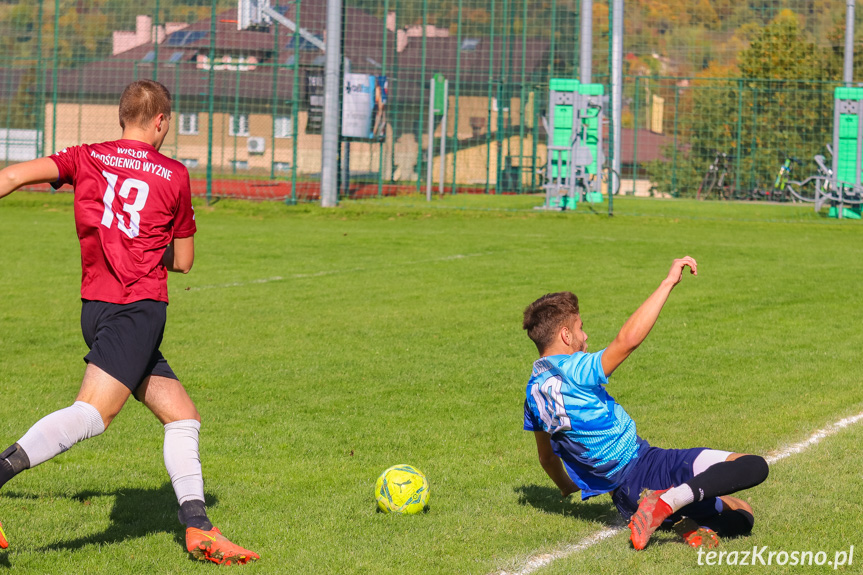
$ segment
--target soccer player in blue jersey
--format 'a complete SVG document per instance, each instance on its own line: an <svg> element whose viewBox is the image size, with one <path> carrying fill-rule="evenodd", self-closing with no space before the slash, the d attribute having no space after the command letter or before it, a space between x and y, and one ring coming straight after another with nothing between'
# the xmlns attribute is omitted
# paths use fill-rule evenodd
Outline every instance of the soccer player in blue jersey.
<svg viewBox="0 0 863 575"><path fill-rule="evenodd" d="M588 354L587 342L576 296L569 292L546 294L525 309L523 326L540 353L527 386L524 407L524 429L534 432L540 464L564 497L580 490L584 499L609 492L620 514L628 521L634 548L643 550L653 532L663 524L670 525L693 547L715 547L721 535L731 537L749 533L755 521L749 504L728 494L759 485L768 476L768 466L763 457L704 448L664 449L652 446L637 435L635 422L604 389L612 373L646 339L674 287L680 282L685 268L697 276L697 263L691 256L675 260L666 278L626 322L608 348Z"/></svg>

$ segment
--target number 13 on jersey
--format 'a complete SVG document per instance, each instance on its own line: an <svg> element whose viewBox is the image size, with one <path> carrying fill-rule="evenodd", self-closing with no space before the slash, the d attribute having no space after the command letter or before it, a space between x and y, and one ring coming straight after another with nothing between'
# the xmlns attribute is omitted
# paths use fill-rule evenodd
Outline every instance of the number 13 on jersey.
<svg viewBox="0 0 863 575"><path fill-rule="evenodd" d="M145 206L149 192L149 186L146 182L133 178L128 178L123 181L119 191L115 191L120 176L103 170L102 175L106 178L107 186L103 197L104 211L101 223L106 229L111 227L116 216L118 228L130 238L136 238L140 232L140 212ZM136 190L133 203L123 203L122 208L129 216L129 223L127 227L123 214L115 214L112 205L117 193L122 199L128 199L132 190Z"/></svg>

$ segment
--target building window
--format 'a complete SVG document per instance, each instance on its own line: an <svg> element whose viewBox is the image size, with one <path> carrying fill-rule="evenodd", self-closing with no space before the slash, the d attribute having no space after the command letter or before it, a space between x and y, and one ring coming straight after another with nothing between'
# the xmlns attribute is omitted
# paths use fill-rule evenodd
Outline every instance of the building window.
<svg viewBox="0 0 863 575"><path fill-rule="evenodd" d="M199 164L199 160L195 158L179 158L178 160L188 168L191 169L197 168Z"/></svg>
<svg viewBox="0 0 863 575"><path fill-rule="evenodd" d="M293 122L292 117L288 116L279 116L275 118L274 129L276 138L292 138Z"/></svg>
<svg viewBox="0 0 863 575"><path fill-rule="evenodd" d="M276 162L273 164L274 170L279 171L290 171L292 167L290 163L286 162Z"/></svg>
<svg viewBox="0 0 863 575"><path fill-rule="evenodd" d="M179 134L184 135L198 135L198 113L179 113Z"/></svg>
<svg viewBox="0 0 863 575"><path fill-rule="evenodd" d="M229 118L229 136L249 136L249 119L248 114L243 114L235 115L231 114Z"/></svg>
<svg viewBox="0 0 863 575"><path fill-rule="evenodd" d="M238 170L249 170L249 165L248 161L244 160L232 160L230 163L233 169Z"/></svg>

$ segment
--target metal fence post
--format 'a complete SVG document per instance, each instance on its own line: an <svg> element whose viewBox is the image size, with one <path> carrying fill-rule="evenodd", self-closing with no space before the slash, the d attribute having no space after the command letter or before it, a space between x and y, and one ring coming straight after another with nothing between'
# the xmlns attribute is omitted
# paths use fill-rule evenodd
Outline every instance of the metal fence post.
<svg viewBox="0 0 863 575"><path fill-rule="evenodd" d="M59 57L58 47L59 27L59 20L60 0L55 0L54 23L53 56L52 85L52 139L51 154L57 151L56 145L57 113L57 103L58 89L57 85L58 79Z"/></svg>
<svg viewBox="0 0 863 575"><path fill-rule="evenodd" d="M736 143L735 176L735 191L740 190L741 153L742 137L743 99L743 89L744 87L742 79L738 79L738 117Z"/></svg>
<svg viewBox="0 0 863 575"><path fill-rule="evenodd" d="M640 93L639 88L639 82L640 76L635 76L634 97L633 128L633 161L632 184L632 195L634 196L636 192L636 183L638 171L638 143L639 121L639 97Z"/></svg>
<svg viewBox="0 0 863 575"><path fill-rule="evenodd" d="M387 62L388 36L387 22L389 15L389 0L385 0L384 5L383 31L381 75L386 77L387 69L386 70ZM384 128L384 138L379 142L378 183L378 196L380 199L383 195L382 187L383 177L383 159L385 142L386 128Z"/></svg>
<svg viewBox="0 0 863 575"><path fill-rule="evenodd" d="M210 204L212 200L212 195L213 141L214 117L214 69L216 34L217 0L211 0L210 45L209 43L208 60L209 67L208 74L208 136L207 159L206 182L206 192L207 204Z"/></svg>
<svg viewBox="0 0 863 575"><path fill-rule="evenodd" d="M457 190L457 163L459 147L459 114L460 92L461 62L462 28L463 4L463 0L458 0L457 39L458 49L456 53L456 71L454 97L455 106L454 117L454 133L452 153L453 153L453 167L452 186L451 193L455 194ZM446 126L442 137L446 138Z"/></svg>
<svg viewBox="0 0 863 575"><path fill-rule="evenodd" d="M159 52L159 36L158 32L159 22L159 18L160 0L155 0L155 9L154 13L153 26L149 33L153 41L154 52L153 71L153 80L158 82Z"/></svg>
<svg viewBox="0 0 863 575"><path fill-rule="evenodd" d="M492 117L492 88L494 80L494 58L495 20L496 0L491 0L491 5L489 29L489 66L488 77L487 100L486 148L486 179L485 192L487 195L490 191L490 174Z"/></svg>
<svg viewBox="0 0 863 575"><path fill-rule="evenodd" d="M323 137L322 148L321 207L336 207L338 199L338 182L341 112L340 104L342 87L341 62L342 0L327 0L326 25L326 42L324 90Z"/></svg>
<svg viewBox="0 0 863 575"><path fill-rule="evenodd" d="M417 127L417 134L418 154L416 167L417 179L417 194L421 191L423 160L422 145L423 137L423 113L425 109L425 90L427 35L428 13L428 0L423 0L422 17L422 27L421 57L420 88L420 100Z"/></svg>
<svg viewBox="0 0 863 575"><path fill-rule="evenodd" d="M291 191L290 204L297 204L298 145L299 141L298 126L298 121L299 111L301 107L299 99L299 58L298 54L299 40L299 31L301 28L301 12L302 0L297 0L295 4L295 16L296 28L292 40L294 43L294 58L292 76L292 98L291 111L292 133L292 151L291 174Z"/></svg>
<svg viewBox="0 0 863 575"><path fill-rule="evenodd" d="M677 189L677 177L676 170L677 166L676 162L677 156L678 119L679 113L679 86L675 84L674 122L673 139L672 179L672 193L673 197L679 197L679 192Z"/></svg>

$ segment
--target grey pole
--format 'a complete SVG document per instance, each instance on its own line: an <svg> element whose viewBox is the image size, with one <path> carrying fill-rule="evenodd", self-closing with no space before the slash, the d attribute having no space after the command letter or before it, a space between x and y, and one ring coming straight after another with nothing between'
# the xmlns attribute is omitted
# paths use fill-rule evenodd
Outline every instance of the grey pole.
<svg viewBox="0 0 863 575"><path fill-rule="evenodd" d="M435 81L433 77L430 81L430 97L428 115L429 113L428 124L427 169L426 180L426 191L427 201L431 202L433 183L433 140L435 128L434 116L435 104L434 106L435 96Z"/></svg>
<svg viewBox="0 0 863 575"><path fill-rule="evenodd" d="M586 84L591 83L592 71L592 8L593 4L592 0L582 0L581 5L580 22L581 26L580 43L580 53L579 78L581 83Z"/></svg>
<svg viewBox="0 0 863 575"><path fill-rule="evenodd" d="M340 123L340 99L342 87L340 79L341 54L342 4L341 0L327 0L325 68L324 81L324 103L322 133L321 207L333 207L337 206L338 188L338 154Z"/></svg>
<svg viewBox="0 0 863 575"><path fill-rule="evenodd" d="M849 87L853 80L854 37L855 21L855 0L846 0L846 20L845 41L844 58L843 81Z"/></svg>
<svg viewBox="0 0 863 575"><path fill-rule="evenodd" d="M611 116L612 128L612 167L617 175L621 172L621 143L622 87L623 41L624 0L613 0L612 31L612 76L611 80L612 112ZM609 198L611 195L610 191L616 189L619 182L610 181L616 176L611 177L609 183Z"/></svg>
<svg viewBox="0 0 863 575"><path fill-rule="evenodd" d="M443 109L442 122L442 134L440 144L439 180L439 195L444 196L445 172L446 144L447 130L448 95L448 80L444 80L444 87ZM457 126L456 128L456 135L457 133Z"/></svg>

